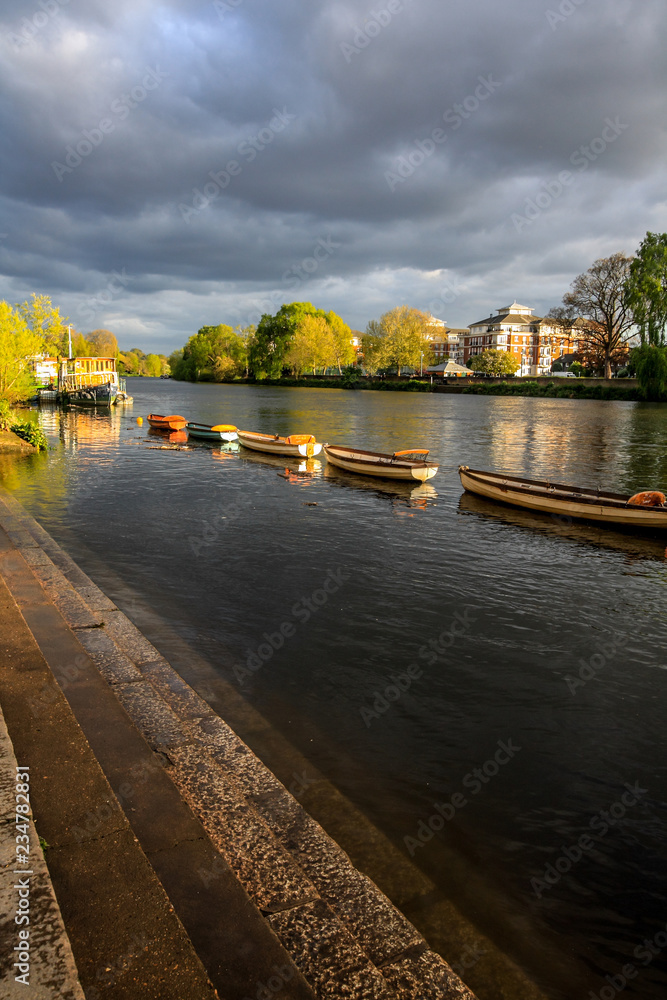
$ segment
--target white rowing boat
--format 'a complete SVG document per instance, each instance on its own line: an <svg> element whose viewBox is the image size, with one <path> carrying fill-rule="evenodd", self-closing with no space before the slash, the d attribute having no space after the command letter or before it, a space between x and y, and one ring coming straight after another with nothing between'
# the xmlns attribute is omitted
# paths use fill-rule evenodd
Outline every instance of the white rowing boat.
<svg viewBox="0 0 667 1000"><path fill-rule="evenodd" d="M286 456L299 456L309 458L316 456L322 451L322 444L317 442L313 435L303 434L291 435L285 438L278 436L238 430L238 441L245 448L270 454Z"/></svg>
<svg viewBox="0 0 667 1000"><path fill-rule="evenodd" d="M587 488L580 488L497 473L473 470L466 466L459 466L459 472L462 485L466 491L511 505L559 516L566 516L610 524L644 528L658 528L667 529L667 507L644 506L629 503L629 499L626 495Z"/></svg>
<svg viewBox="0 0 667 1000"><path fill-rule="evenodd" d="M426 460L429 452L422 449L397 452L390 454L337 446L325 445L324 452L328 462L332 465L350 472L366 475L397 480L416 480L424 482L432 478L437 472L440 465Z"/></svg>

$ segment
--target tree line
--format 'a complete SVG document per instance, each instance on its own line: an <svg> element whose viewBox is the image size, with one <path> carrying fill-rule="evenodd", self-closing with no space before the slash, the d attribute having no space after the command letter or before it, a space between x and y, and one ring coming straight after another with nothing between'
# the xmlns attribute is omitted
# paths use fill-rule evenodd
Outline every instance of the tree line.
<svg viewBox="0 0 667 1000"><path fill-rule="evenodd" d="M432 316L407 306L400 306L385 313L377 320L370 320L365 333L353 330L335 312L318 309L310 302L295 302L282 305L275 315L264 314L256 326L233 328L229 325L205 326L189 339L184 348L173 353L169 360L173 378L194 381L201 380L224 381L235 378L278 379L286 375L301 377L307 373L323 374L329 371L340 374L353 367L360 368L370 374L394 370L400 375L403 369L425 367L433 361L431 340Z"/></svg>
<svg viewBox="0 0 667 1000"><path fill-rule="evenodd" d="M111 331L101 328L85 334L73 328L47 295L33 293L30 298L13 306L4 300L0 301L0 398L9 404L23 401L34 393L34 384L29 359L37 355L60 357L68 357L70 338L73 357L109 357L117 359L119 373L124 374L159 375L168 373L168 363L165 354L146 354L137 347L126 353L119 353L117 338Z"/></svg>

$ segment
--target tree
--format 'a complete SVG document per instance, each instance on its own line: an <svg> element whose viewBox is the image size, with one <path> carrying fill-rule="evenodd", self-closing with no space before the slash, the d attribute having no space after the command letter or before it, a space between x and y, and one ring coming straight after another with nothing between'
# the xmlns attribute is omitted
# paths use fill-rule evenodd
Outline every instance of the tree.
<svg viewBox="0 0 667 1000"><path fill-rule="evenodd" d="M72 354L74 358L83 357L88 357L93 356L93 348L91 344L82 333L72 331Z"/></svg>
<svg viewBox="0 0 667 1000"><path fill-rule="evenodd" d="M44 349L47 353L63 356L68 356L68 338L67 317L61 317L59 309L52 304L49 296L32 293L30 299L15 307L31 331L42 339Z"/></svg>
<svg viewBox="0 0 667 1000"><path fill-rule="evenodd" d="M299 376L307 369L312 369L314 375L317 368L327 368L330 364L334 364L337 355L334 334L327 320L321 316L305 315L300 321L284 356L284 364L289 367L294 374Z"/></svg>
<svg viewBox="0 0 667 1000"><path fill-rule="evenodd" d="M157 355L152 353L147 356L145 363L146 375L153 377L158 377L162 374L163 366L162 359Z"/></svg>
<svg viewBox="0 0 667 1000"><path fill-rule="evenodd" d="M626 302L639 329L642 344L664 346L666 342L667 314L667 233L659 234L648 232L631 264L625 287Z"/></svg>
<svg viewBox="0 0 667 1000"><path fill-rule="evenodd" d="M174 379L196 381L202 378L217 381L221 381L242 373L246 360L246 348L242 337L227 325L221 324L217 326L207 326L200 328L197 334L190 337L184 348L180 359L171 356L170 365Z"/></svg>
<svg viewBox="0 0 667 1000"><path fill-rule="evenodd" d="M91 356L98 357L103 357L116 358L118 354L118 343L114 334L108 330L101 328L93 331L88 335L88 339L91 349Z"/></svg>
<svg viewBox="0 0 667 1000"><path fill-rule="evenodd" d="M297 302L289 304L283 304L274 317L264 313L258 325L247 357L250 370L256 378L280 378L285 365L285 356L299 324L305 315L309 315L326 319L326 314L308 302Z"/></svg>
<svg viewBox="0 0 667 1000"><path fill-rule="evenodd" d="M513 375L521 366L520 360L514 356L512 352L489 349L471 358L468 362L468 366L475 372L480 372L496 376L504 376Z"/></svg>
<svg viewBox="0 0 667 1000"><path fill-rule="evenodd" d="M368 325L367 332L362 335L361 342L363 362L363 366L366 372L370 375L375 375L380 368L383 367L383 338L375 331L378 325L377 321L371 320Z"/></svg>
<svg viewBox="0 0 667 1000"><path fill-rule="evenodd" d="M645 399L651 401L658 401L664 399L667 392L667 352L664 347L658 344L644 343L631 352L631 366L635 371L639 386L640 395Z"/></svg>
<svg viewBox="0 0 667 1000"><path fill-rule="evenodd" d="M32 330L21 313L20 307L15 310L6 301L0 301L0 399L8 403L18 402L27 399L32 393L34 384L29 359L43 351L44 339L41 334Z"/></svg>
<svg viewBox="0 0 667 1000"><path fill-rule="evenodd" d="M627 340L630 335L634 320L626 298L625 286L630 270L632 259L619 252L607 258L598 259L586 272L576 277L572 283L570 291L563 296L563 305L576 311L583 318L579 338L583 354L587 346L598 350L603 358L604 378L610 378L612 373L612 357Z"/></svg>
<svg viewBox="0 0 667 1000"><path fill-rule="evenodd" d="M356 360L356 351L352 342L352 332L347 324L335 312L331 311L326 314L326 319L332 334L333 350L332 355L333 359L331 364L337 366L341 375L344 367L354 364Z"/></svg>
<svg viewBox="0 0 667 1000"><path fill-rule="evenodd" d="M428 314L404 305L384 313L379 321L371 320L367 327L367 337L372 338L374 359L378 367L396 367L399 376L402 368L407 367L421 368L422 358L429 364L431 360L432 351L429 336L429 325L431 318Z"/></svg>

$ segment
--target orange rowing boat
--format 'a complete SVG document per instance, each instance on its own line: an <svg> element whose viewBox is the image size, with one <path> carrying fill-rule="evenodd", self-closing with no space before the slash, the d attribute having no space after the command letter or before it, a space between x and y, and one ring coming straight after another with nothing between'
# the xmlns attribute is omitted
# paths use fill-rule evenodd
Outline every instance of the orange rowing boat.
<svg viewBox="0 0 667 1000"><path fill-rule="evenodd" d="M175 431L182 430L187 425L187 419L179 415L169 415L149 414L147 418L151 427L155 429L169 431Z"/></svg>

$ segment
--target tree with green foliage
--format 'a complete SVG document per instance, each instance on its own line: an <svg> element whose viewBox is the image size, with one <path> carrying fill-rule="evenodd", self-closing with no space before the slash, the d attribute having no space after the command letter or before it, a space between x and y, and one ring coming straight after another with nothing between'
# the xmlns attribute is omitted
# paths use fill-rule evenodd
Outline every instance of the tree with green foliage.
<svg viewBox="0 0 667 1000"><path fill-rule="evenodd" d="M201 328L196 335L190 337L183 350L182 357L170 366L174 378L188 381L207 380L219 381L242 374L245 368L246 348L242 337L227 325L221 324L217 326L206 326Z"/></svg>
<svg viewBox="0 0 667 1000"><path fill-rule="evenodd" d="M322 310L318 309L308 302L295 302L290 304L283 304L274 317L267 314L262 315L248 353L248 363L250 371L255 378L280 378L286 365L285 356L299 324L306 315L327 319L327 314Z"/></svg>
<svg viewBox="0 0 667 1000"><path fill-rule="evenodd" d="M367 335L373 344L374 361L379 368L395 367L399 376L402 368L409 367L419 369L422 364L429 365L433 359L430 336L431 330L430 326L431 318L428 314L403 304L383 314L378 321L372 320L367 327Z"/></svg>
<svg viewBox="0 0 667 1000"><path fill-rule="evenodd" d="M352 342L352 332L349 326L335 312L331 311L326 314L326 321L331 331L332 345L331 360L327 366L336 367L341 375L343 368L356 363L356 351Z"/></svg>
<svg viewBox="0 0 667 1000"><path fill-rule="evenodd" d="M640 334L642 344L664 346L667 341L667 233L660 234L648 232L629 268L629 274L625 283L625 299Z"/></svg>
<svg viewBox="0 0 667 1000"><path fill-rule="evenodd" d="M283 363L298 377L307 369L311 369L314 375L317 368L325 369L331 365L335 364L337 353L333 331L326 319L322 316L304 315L300 321L285 353Z"/></svg>
<svg viewBox="0 0 667 1000"><path fill-rule="evenodd" d="M631 352L630 361L638 379L639 391L643 399L650 401L657 401L664 400L667 395L667 350L662 345L650 343L644 343Z"/></svg>
<svg viewBox="0 0 667 1000"><path fill-rule="evenodd" d="M31 371L29 359L42 352L44 347L44 338L42 334L31 329L24 317L20 308L14 309L5 301L0 301L0 399L10 404L27 399L34 391L34 379Z"/></svg>
<svg viewBox="0 0 667 1000"><path fill-rule="evenodd" d="M521 362L512 352L493 349L489 349L470 358L467 364L472 371L497 376L511 376L521 367Z"/></svg>
<svg viewBox="0 0 667 1000"><path fill-rule="evenodd" d="M72 355L74 358L94 356L92 345L81 332L72 331Z"/></svg>
<svg viewBox="0 0 667 1000"><path fill-rule="evenodd" d="M32 293L30 299L15 307L31 331L42 339L44 351L48 354L64 356L68 356L68 334L67 317L61 317L59 309L53 305L49 296Z"/></svg>
<svg viewBox="0 0 667 1000"><path fill-rule="evenodd" d="M163 363L161 359L158 355L151 353L146 358L145 364L146 370L146 375L153 377L159 377L163 372Z"/></svg>

